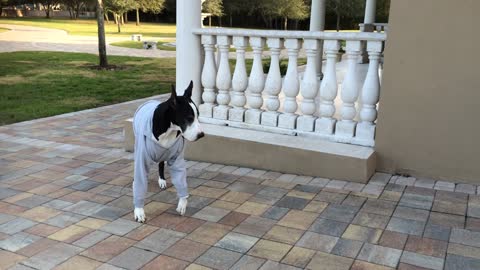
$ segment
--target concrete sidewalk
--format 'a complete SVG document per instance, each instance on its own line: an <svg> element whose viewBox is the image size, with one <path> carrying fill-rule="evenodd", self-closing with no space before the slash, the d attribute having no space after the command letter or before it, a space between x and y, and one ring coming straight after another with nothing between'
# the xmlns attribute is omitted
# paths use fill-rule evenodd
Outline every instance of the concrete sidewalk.
<svg viewBox="0 0 480 270"><path fill-rule="evenodd" d="M72 52L76 52L98 54L98 39L94 36L85 36L69 35L66 31L62 30L18 25L0 24L0 27L11 29L12 30L0 33L0 52L27 51L49 51ZM139 57L152 57L156 58L175 57L175 51L149 50L133 49L114 46L108 44L119 41L128 41L129 37L107 37L107 51L108 55L134 56Z"/></svg>

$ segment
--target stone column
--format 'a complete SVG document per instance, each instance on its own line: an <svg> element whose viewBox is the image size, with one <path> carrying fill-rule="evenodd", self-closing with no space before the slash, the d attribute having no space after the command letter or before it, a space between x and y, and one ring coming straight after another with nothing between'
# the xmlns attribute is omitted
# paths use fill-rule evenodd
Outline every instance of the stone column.
<svg viewBox="0 0 480 270"><path fill-rule="evenodd" d="M365 12L364 19L363 27L361 27L360 31L365 32L374 32L375 30L375 26L374 26L376 14L376 0L366 0ZM366 50L366 42L362 42L361 45L362 46L361 50L362 54L361 53L360 63L368 63L368 54Z"/></svg>
<svg viewBox="0 0 480 270"><path fill-rule="evenodd" d="M184 91L192 80L194 84L192 99L198 106L201 101L201 89L202 89L200 80L202 61L201 57L202 53L200 40L200 36L192 34L192 30L201 27L201 1L183 0L177 0L176 5L176 15L177 19L176 30L176 80L177 94L182 96Z"/></svg>
<svg viewBox="0 0 480 270"><path fill-rule="evenodd" d="M376 11L376 0L366 0L366 4L364 20L364 24L373 24L375 23Z"/></svg>
<svg viewBox="0 0 480 270"><path fill-rule="evenodd" d="M326 0L312 0L311 12L310 21L310 31L323 31L325 27L326 2ZM317 77L321 78L323 77L322 72L322 66L323 46L323 42L320 42L319 47L316 58L316 63Z"/></svg>

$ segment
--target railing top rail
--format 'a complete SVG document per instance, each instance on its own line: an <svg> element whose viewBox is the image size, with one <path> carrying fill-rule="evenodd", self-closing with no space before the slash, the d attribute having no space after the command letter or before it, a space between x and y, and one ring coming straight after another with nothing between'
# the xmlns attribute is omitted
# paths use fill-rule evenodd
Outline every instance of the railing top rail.
<svg viewBox="0 0 480 270"><path fill-rule="evenodd" d="M198 28L191 31L195 34L202 35L217 35L238 36L259 37L282 38L294 38L311 39L334 40L351 40L374 41L386 41L386 33L358 32L336 32L314 31L295 31L273 30L240 29L226 28Z"/></svg>

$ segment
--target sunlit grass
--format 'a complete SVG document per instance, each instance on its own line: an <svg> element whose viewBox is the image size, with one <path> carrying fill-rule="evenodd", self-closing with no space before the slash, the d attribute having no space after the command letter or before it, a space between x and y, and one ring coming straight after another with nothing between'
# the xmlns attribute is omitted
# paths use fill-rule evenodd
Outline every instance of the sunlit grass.
<svg viewBox="0 0 480 270"><path fill-rule="evenodd" d="M90 68L98 63L98 56L90 54L53 52L16 52L12 53L0 53L0 125L60 114L127 101L160 94L169 91L171 83L175 82L175 58L145 58L114 56L109 56L109 63L121 66L125 69L113 71L98 70Z"/></svg>
<svg viewBox="0 0 480 270"><path fill-rule="evenodd" d="M1 18L0 23L6 24L23 25L51 28L64 30L73 35L89 35L87 36L97 35L97 24L96 20L90 19L79 19L77 20L61 19L29 18ZM121 26L121 33L117 33L117 25L112 21L109 23L105 23L106 34L110 36L125 36L135 34L140 34L153 37L175 37L176 28L175 24L153 23L142 23L139 27L134 22L130 22Z"/></svg>

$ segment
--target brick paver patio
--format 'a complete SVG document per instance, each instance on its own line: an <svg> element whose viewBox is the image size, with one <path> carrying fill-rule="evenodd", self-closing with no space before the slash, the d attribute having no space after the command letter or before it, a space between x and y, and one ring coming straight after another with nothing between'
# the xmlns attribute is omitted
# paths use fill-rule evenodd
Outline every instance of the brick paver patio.
<svg viewBox="0 0 480 270"><path fill-rule="evenodd" d="M164 191L159 190L153 172L146 209L148 220L144 225L133 221L131 189L132 173L132 155L122 150L122 121L131 115L142 100L103 108L0 127L0 269L276 269L353 269L358 270L395 269L480 269L480 196L476 195L476 186L388 175L377 173L367 185L342 181L285 174L198 162L188 162L189 181L191 196L186 217L178 216L175 211L175 193L172 187Z"/></svg>

